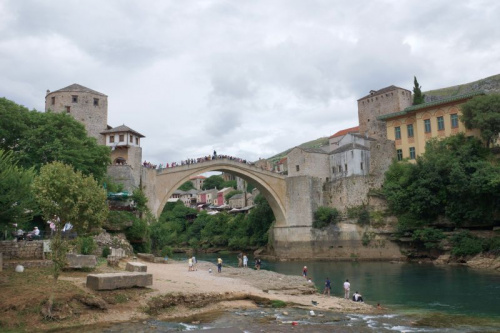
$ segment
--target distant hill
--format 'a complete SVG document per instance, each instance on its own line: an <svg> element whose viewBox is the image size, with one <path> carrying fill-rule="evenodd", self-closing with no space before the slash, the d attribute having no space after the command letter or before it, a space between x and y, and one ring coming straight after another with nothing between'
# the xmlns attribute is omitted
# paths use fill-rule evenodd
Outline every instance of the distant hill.
<svg viewBox="0 0 500 333"><path fill-rule="evenodd" d="M487 93L500 93L500 74L496 75L469 83L443 88L435 90L431 90L423 93L427 96L425 97L426 102L437 101L444 98L467 93L474 91L481 90L485 91Z"/></svg>
<svg viewBox="0 0 500 333"><path fill-rule="evenodd" d="M327 146L329 142L329 138L327 137L321 137L321 138L307 142L301 144L297 147L304 148L319 148L323 146ZM291 148L278 154L277 154L267 159L269 162L274 164L287 155L294 147Z"/></svg>
<svg viewBox="0 0 500 333"><path fill-rule="evenodd" d="M463 94L474 91L481 90L485 91L487 93L500 93L500 74L496 75L468 83L424 92L426 102L437 101L444 98L457 95ZM328 137L323 137L318 139L307 142L297 146L303 148L319 148L328 145ZM287 155L294 147L277 154L267 159L272 165Z"/></svg>

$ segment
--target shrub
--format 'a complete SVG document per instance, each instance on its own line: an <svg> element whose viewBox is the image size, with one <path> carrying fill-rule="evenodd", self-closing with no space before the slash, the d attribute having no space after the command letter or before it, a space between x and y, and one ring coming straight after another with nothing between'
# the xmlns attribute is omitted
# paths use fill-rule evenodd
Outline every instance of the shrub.
<svg viewBox="0 0 500 333"><path fill-rule="evenodd" d="M373 238L375 237L375 234L372 232L364 232L362 236L362 242L363 246L368 246Z"/></svg>
<svg viewBox="0 0 500 333"><path fill-rule="evenodd" d="M451 252L453 255L458 257L463 256L475 255L483 251L484 244L484 240L477 237L472 234L468 231L461 231L460 233L456 234L451 237L451 242L453 245Z"/></svg>
<svg viewBox="0 0 500 333"><path fill-rule="evenodd" d="M107 258L107 256L111 254L111 251L109 247L104 247L102 250L102 257Z"/></svg>
<svg viewBox="0 0 500 333"><path fill-rule="evenodd" d="M367 208L365 207L359 212L358 223L358 224L362 225L366 225L370 224L370 214Z"/></svg>
<svg viewBox="0 0 500 333"><path fill-rule="evenodd" d="M79 237L77 242L80 254L86 255L90 255L95 250L96 246L94 239L90 236L86 236L88 237Z"/></svg>
<svg viewBox="0 0 500 333"><path fill-rule="evenodd" d="M271 307L274 308L281 308L286 307L287 303L283 301L279 300L271 300Z"/></svg>
<svg viewBox="0 0 500 333"><path fill-rule="evenodd" d="M339 212L334 208L322 206L320 206L316 211L314 214L314 218L313 227L319 229L325 228L329 225L337 222L339 217Z"/></svg>
<svg viewBox="0 0 500 333"><path fill-rule="evenodd" d="M162 257L169 256L167 257L172 257L173 253L173 249L172 248L168 246L164 246L161 251L161 255Z"/></svg>
<svg viewBox="0 0 500 333"><path fill-rule="evenodd" d="M500 254L500 236L496 236L496 237L489 239L485 241L485 247L484 251L488 251L489 252L497 255Z"/></svg>
<svg viewBox="0 0 500 333"><path fill-rule="evenodd" d="M418 242L423 243L424 247L428 249L437 248L441 240L445 238L445 236L442 231L438 229L425 227L426 228L415 230L412 236L413 240Z"/></svg>
<svg viewBox="0 0 500 333"><path fill-rule="evenodd" d="M364 205L360 205L358 206L348 207L347 210L347 217L350 219L359 218L360 212L363 210L365 210L365 206Z"/></svg>

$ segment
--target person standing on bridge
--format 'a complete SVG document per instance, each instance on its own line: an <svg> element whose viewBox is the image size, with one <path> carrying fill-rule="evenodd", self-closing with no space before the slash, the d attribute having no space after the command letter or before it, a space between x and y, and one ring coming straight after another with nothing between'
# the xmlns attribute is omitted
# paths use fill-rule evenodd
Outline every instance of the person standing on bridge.
<svg viewBox="0 0 500 333"><path fill-rule="evenodd" d="M214 149L213 155L213 159L216 159L217 155L216 151Z"/></svg>

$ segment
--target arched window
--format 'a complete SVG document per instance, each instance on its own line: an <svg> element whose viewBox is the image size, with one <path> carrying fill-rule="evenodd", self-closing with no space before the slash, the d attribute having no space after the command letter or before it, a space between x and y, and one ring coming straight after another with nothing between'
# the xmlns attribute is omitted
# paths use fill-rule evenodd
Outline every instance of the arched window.
<svg viewBox="0 0 500 333"><path fill-rule="evenodd" d="M127 164L125 159L123 157L119 157L115 159L114 164L117 165L125 165Z"/></svg>

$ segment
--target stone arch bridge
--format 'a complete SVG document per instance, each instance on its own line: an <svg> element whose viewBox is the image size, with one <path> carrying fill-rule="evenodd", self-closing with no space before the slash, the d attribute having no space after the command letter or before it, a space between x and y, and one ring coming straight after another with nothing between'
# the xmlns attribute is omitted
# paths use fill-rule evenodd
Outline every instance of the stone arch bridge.
<svg viewBox="0 0 500 333"><path fill-rule="evenodd" d="M322 181L318 178L307 176L301 176L289 177L268 171L255 166L228 159L217 159L209 161L159 170L142 168L141 181L141 187L148 200L148 207L158 217L161 213L167 201L176 189L192 177L210 171L223 171L239 177L253 184L268 201L275 217L274 227L270 231L270 252L282 258L293 257L311 257L317 242L312 229L313 213L322 202L323 198Z"/></svg>
<svg viewBox="0 0 500 333"><path fill-rule="evenodd" d="M239 177L254 185L267 200L272 209L276 219L276 226L286 226L286 185L285 176L265 170L255 166L228 159L216 159L199 163L179 166L158 170L154 170L144 169L147 171L146 180L146 185L144 191L148 199L149 208L154 212L156 216L160 215L167 201L173 193L180 186L194 176L211 171L220 171L229 173Z"/></svg>

